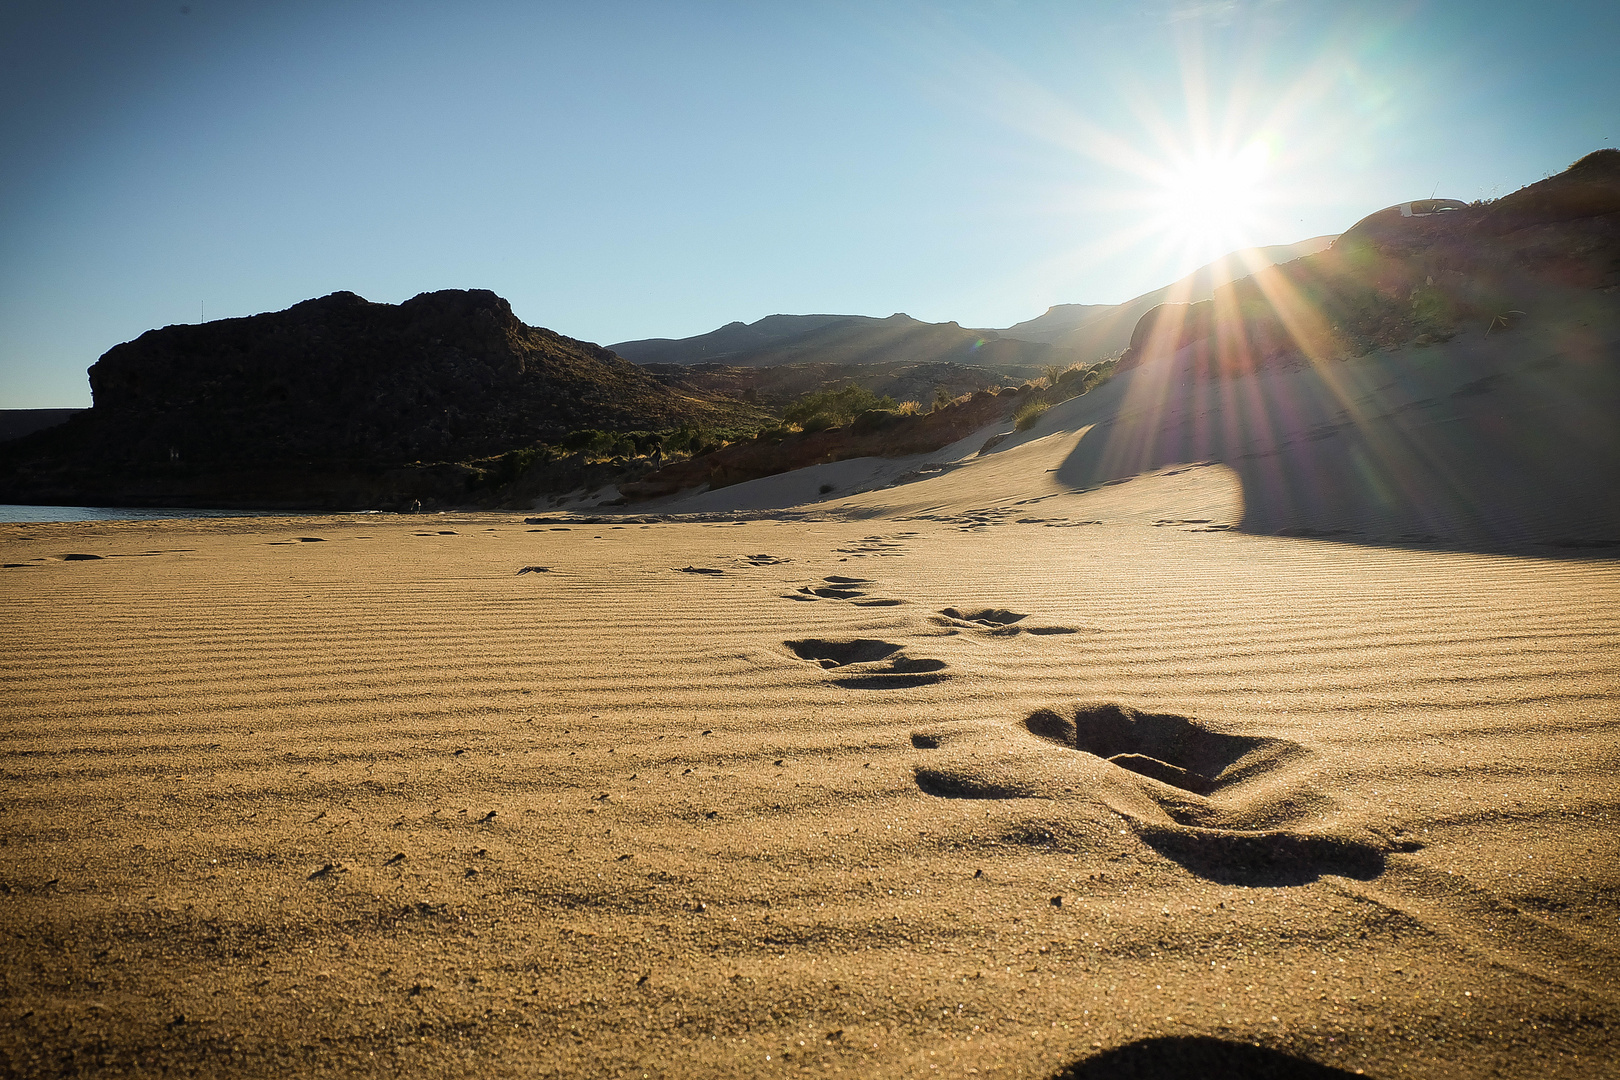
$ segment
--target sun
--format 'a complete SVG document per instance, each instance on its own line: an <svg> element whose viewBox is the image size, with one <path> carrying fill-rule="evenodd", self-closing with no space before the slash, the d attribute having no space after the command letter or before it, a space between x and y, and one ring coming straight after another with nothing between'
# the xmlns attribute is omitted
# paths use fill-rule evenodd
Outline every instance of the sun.
<svg viewBox="0 0 1620 1080"><path fill-rule="evenodd" d="M1159 179L1157 197L1164 231L1192 249L1229 251L1249 245L1265 208L1265 182L1270 149L1258 140L1237 151L1224 154L1206 154L1185 158L1166 170Z"/></svg>

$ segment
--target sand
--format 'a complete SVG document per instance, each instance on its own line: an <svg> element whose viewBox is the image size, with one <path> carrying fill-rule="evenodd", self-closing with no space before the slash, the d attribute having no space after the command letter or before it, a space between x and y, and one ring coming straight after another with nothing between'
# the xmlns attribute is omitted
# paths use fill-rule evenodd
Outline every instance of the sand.
<svg viewBox="0 0 1620 1080"><path fill-rule="evenodd" d="M710 493L709 521L655 506L652 520L526 524L521 515L465 514L3 526L0 834L0 1072L15 1075L402 1073L495 1076L1596 1076L1611 1068L1619 1041L1620 875L1615 838L1620 744L1620 562L1613 547L1555 547L1612 509L1528 528L1519 502L1453 486L1479 514L1414 524L1403 503L1344 500L1289 521L1331 537L1262 535L1254 515L1275 512L1245 462L1149 454L1122 476L1075 482L1101 431L1092 394L984 456L965 443L934 456L923 479L770 512L768 492L741 484L731 517ZM1560 475L1602 484L1602 455ZM1146 381L1118 379L1114 410ZM1404 427L1411 454L1430 428Z"/></svg>

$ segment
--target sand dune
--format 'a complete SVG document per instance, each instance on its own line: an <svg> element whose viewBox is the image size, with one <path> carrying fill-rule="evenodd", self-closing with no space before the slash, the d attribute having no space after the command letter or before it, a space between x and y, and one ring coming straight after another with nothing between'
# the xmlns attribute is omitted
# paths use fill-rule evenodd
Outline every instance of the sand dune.
<svg viewBox="0 0 1620 1080"><path fill-rule="evenodd" d="M1620 427L1613 422L1620 391L1620 307L1611 295L1552 295L1527 323L1506 334L1471 326L1452 341L1315 364L1304 361L1237 377L1208 378L1189 349L1126 373L1089 394L1057 405L1029 432L1014 433L981 454L992 426L935 453L891 461L861 458L649 505L665 512L761 511L812 502L823 515L951 521L966 526L1000 519L1053 525L1151 523L1383 544L1538 554L1611 550L1620 544Z"/></svg>
<svg viewBox="0 0 1620 1080"><path fill-rule="evenodd" d="M1620 762L1620 568L1612 558L1553 558L1245 535L1251 476L1239 467L1169 469L1084 491L1065 476L1093 434L1042 432L931 479L815 505L815 519L526 525L507 515L4 526L4 851L3 1069L14 1075L156 1071L624 1076L1181 1075L1590 1076L1616 1052L1616 767Z"/></svg>

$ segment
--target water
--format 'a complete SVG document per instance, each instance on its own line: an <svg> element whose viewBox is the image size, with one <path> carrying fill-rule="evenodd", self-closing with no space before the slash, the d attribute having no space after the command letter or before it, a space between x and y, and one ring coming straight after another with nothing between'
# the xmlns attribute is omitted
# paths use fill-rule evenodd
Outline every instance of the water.
<svg viewBox="0 0 1620 1080"><path fill-rule="evenodd" d="M24 523L143 520L273 516L267 511L158 507L95 507L0 504L0 523ZM296 512L275 512L274 516L296 516Z"/></svg>

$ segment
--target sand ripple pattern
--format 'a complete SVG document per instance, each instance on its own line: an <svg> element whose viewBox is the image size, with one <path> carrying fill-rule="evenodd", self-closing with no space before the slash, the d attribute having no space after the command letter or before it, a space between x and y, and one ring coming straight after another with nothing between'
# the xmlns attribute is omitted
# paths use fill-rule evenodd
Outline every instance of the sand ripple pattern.
<svg viewBox="0 0 1620 1080"><path fill-rule="evenodd" d="M530 531L509 517L452 515L436 521L326 519L1 528L0 853L1 1070L37 1075L192 1068L222 1073L393 1071L498 1075L762 1075L766 1057L809 1075L1086 1075L1182 1053L1373 1075L1584 1075L1619 1051L1620 867L1620 564L1386 549L1123 524L1056 529L1006 522L965 535L950 523L799 522L570 524ZM806 586L865 596L782 600ZM848 682L939 676L908 686Z"/></svg>

